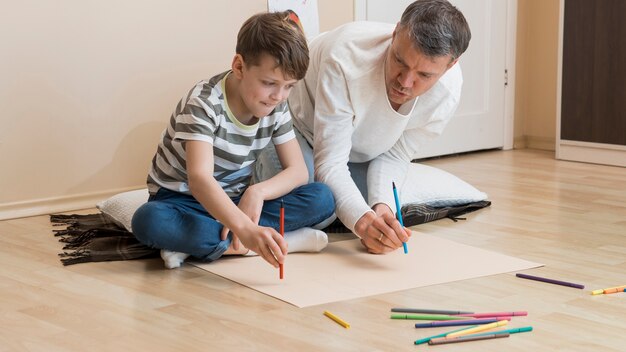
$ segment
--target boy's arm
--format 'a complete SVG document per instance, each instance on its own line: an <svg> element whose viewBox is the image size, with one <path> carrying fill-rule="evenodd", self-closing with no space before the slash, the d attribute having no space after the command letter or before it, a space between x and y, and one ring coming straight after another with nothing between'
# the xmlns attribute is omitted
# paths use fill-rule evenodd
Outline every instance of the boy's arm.
<svg viewBox="0 0 626 352"><path fill-rule="evenodd" d="M271 178L248 187L244 193L239 203L238 207L256 223L259 221L263 205L265 200L276 199L290 192L294 189L308 182L308 170L305 163L297 140L295 138L281 144L275 145L277 155L282 166L283 170ZM237 249L236 242L233 248Z"/></svg>
<svg viewBox="0 0 626 352"><path fill-rule="evenodd" d="M298 141L294 138L284 143L275 145L276 152L283 170L269 179L251 186L246 191L246 193L251 192L257 194L263 200L275 199L284 195L296 188L307 183L308 179L308 172Z"/></svg>
<svg viewBox="0 0 626 352"><path fill-rule="evenodd" d="M287 253L286 243L277 231L271 228L258 226L234 204L213 176L214 163L213 146L209 143L202 141L187 141L186 145L188 181L192 195L200 202L207 211L235 234L247 248L254 251L260 255L269 263L275 267L280 263L284 263L284 257Z"/></svg>

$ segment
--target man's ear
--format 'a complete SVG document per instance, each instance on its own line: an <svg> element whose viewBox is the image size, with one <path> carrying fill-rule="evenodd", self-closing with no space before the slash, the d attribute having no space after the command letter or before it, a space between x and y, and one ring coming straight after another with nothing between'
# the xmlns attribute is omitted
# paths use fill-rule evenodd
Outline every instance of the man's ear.
<svg viewBox="0 0 626 352"><path fill-rule="evenodd" d="M240 54L236 54L233 59L231 66L232 71L235 76L239 79L241 79L243 75L243 71L245 63L244 62L243 58Z"/></svg>
<svg viewBox="0 0 626 352"><path fill-rule="evenodd" d="M458 61L458 58L452 61L447 65L447 69L449 69L455 65Z"/></svg>
<svg viewBox="0 0 626 352"><path fill-rule="evenodd" d="M396 35L399 30L400 26L400 22L399 21L396 25L392 34L392 43L393 41L394 40Z"/></svg>

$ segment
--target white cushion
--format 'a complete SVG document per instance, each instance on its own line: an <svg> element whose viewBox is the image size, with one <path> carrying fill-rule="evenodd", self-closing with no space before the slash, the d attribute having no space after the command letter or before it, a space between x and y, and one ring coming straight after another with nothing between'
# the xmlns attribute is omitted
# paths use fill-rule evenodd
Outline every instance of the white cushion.
<svg viewBox="0 0 626 352"><path fill-rule="evenodd" d="M147 188L138 190L121 193L101 202L97 203L96 206L102 213L118 225L123 227L130 232L132 232L132 226L131 224L132 218L136 210L142 205L147 202L149 195Z"/></svg>
<svg viewBox="0 0 626 352"><path fill-rule="evenodd" d="M426 165L415 163L411 163L408 172L407 179L400 195L402 204L414 204L412 203L424 204L435 207L441 207L456 206L484 200L488 197L486 193L480 191L471 185L452 174L440 169Z"/></svg>

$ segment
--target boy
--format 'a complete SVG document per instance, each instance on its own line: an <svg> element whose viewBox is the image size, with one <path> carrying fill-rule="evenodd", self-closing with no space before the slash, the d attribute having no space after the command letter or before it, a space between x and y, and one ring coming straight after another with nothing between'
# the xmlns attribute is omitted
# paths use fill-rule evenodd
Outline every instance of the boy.
<svg viewBox="0 0 626 352"><path fill-rule="evenodd" d="M307 184L308 172L292 128L291 117L286 100L295 83L305 76L309 60L307 43L302 30L289 12L255 14L242 25L237 38L236 52L230 70L198 83L181 101L172 115L153 159L147 182L150 195L149 201L137 210L132 223L134 235L144 244L160 249L167 268L179 267L189 255L205 261L212 261L223 255L257 254L276 268L284 262L288 243L292 251L320 251L329 242L325 233L308 227L316 225L322 227L334 218L334 199L329 188L321 183ZM274 177L260 183L250 184L252 170L259 154L270 141L274 143L283 170ZM278 234L280 203L285 202L285 240Z"/></svg>

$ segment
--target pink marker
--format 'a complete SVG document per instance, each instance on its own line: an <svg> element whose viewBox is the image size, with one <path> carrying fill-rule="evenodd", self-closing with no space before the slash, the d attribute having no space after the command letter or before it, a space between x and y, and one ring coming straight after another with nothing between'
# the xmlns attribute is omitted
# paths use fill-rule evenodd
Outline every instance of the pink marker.
<svg viewBox="0 0 626 352"><path fill-rule="evenodd" d="M456 315L458 316L462 316L478 318L497 317L503 317L522 316L526 316L529 314L525 311L516 311L512 312L500 312L482 313L462 314Z"/></svg>

